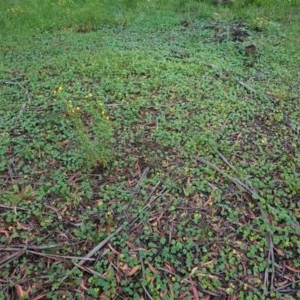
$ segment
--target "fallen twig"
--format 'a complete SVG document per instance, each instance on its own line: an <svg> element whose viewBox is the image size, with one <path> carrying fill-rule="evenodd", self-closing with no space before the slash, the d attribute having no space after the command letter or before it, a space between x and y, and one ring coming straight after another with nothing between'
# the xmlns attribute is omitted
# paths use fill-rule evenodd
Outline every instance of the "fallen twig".
<svg viewBox="0 0 300 300"><path fill-rule="evenodd" d="M27 98L27 101L24 103L23 103L18 115L16 119L16 121L20 118L22 114L25 110L28 103L30 103L32 99L30 94L28 90L22 85L18 82L11 81L7 80L3 80L1 81L3 84L10 85L16 85L18 86L24 91Z"/></svg>
<svg viewBox="0 0 300 300"><path fill-rule="evenodd" d="M271 234L269 233L267 237L268 247L269 247L268 256L268 263L265 272L264 281L264 285L266 289L264 293L265 297L268 293L268 291L273 291L274 286L275 270L275 265L274 250L274 246ZM269 281L269 273L271 273L271 274L270 283ZM271 272L269 270L269 264L271 264Z"/></svg>
<svg viewBox="0 0 300 300"><path fill-rule="evenodd" d="M0 269L5 265L10 262L23 255L26 251L25 249L18 249L17 252L14 253L10 255L9 256L4 258L0 263Z"/></svg>
<svg viewBox="0 0 300 300"><path fill-rule="evenodd" d="M185 278L182 278L182 276L179 275L165 268L157 268L160 270L168 273L172 275L176 276L183 279L180 281L187 283L191 284L189 283L191 282L187 279ZM197 288L203 292L216 297L220 297L220 295L210 291L203 289L200 285L196 284L194 285L198 287Z"/></svg>
<svg viewBox="0 0 300 300"><path fill-rule="evenodd" d="M110 240L112 238L115 236L122 230L127 226L129 226L129 228L139 219L139 215L134 218L128 223L124 223L121 225L113 232L109 235L97 245L89 252L83 257L82 257L78 263L76 263L74 267L69 271L67 273L62 279L59 283L60 284L61 284L72 274L76 267L80 267L84 265L85 262L90 258L97 252L103 248ZM150 208L152 204L155 200L159 198L159 196L164 193L159 193L161 194L153 198L149 203L145 204L141 211L143 211L146 209ZM147 200L148 201L161 182L161 180L159 180L155 187L152 190Z"/></svg>
<svg viewBox="0 0 300 300"><path fill-rule="evenodd" d="M242 86L247 90L250 92L255 93L253 94L258 94L258 91L248 85L241 81L237 80L236 82Z"/></svg>
<svg viewBox="0 0 300 300"><path fill-rule="evenodd" d="M69 259L77 259L81 261L93 261L96 259L85 257L68 256L64 255L58 255L43 253L30 250L27 250L28 253L31 253L40 256L56 259L56 258Z"/></svg>
<svg viewBox="0 0 300 300"><path fill-rule="evenodd" d="M237 171L236 168L233 167L231 163L230 165L230 163L225 157L222 153L218 152L217 151L218 154L221 158L230 168L236 172Z"/></svg>
<svg viewBox="0 0 300 300"><path fill-rule="evenodd" d="M266 213L259 202L257 202L259 208L264 221L268 227L267 237L267 241L269 246L268 258L268 263L265 272L264 284L266 288L265 296L268 290L272 290L274 285L275 271L275 267L274 248L271 231L271 225ZM256 199L260 199L258 193L252 186L250 187L244 183L240 180L230 175L226 172L210 162L202 158L195 155L192 155L196 160L202 163L207 165L213 169L218 172L231 181L243 190L250 194L250 195ZM269 286L269 261L271 261L271 280ZM184 149L179 148L180 152L184 152Z"/></svg>
<svg viewBox="0 0 300 300"><path fill-rule="evenodd" d="M44 245L39 245L41 246L33 245L23 245L21 244L11 245L8 247L4 245L0 245L0 249L3 251L13 251L21 249L30 250L43 250L57 248L61 247L67 244L65 243L58 243L60 244Z"/></svg>
<svg viewBox="0 0 300 300"><path fill-rule="evenodd" d="M117 228L116 231L115 231L109 235L102 241L96 246L87 254L81 259L78 263L79 266L83 265L87 260L89 258L90 258L97 252L101 249L108 243L110 239L119 233L126 225L127 224L123 224Z"/></svg>
<svg viewBox="0 0 300 300"><path fill-rule="evenodd" d="M141 189L141 185L144 180L147 176L148 172L150 171L150 167L146 167L143 172L138 182L134 188L134 193L139 193L140 189Z"/></svg>
<svg viewBox="0 0 300 300"><path fill-rule="evenodd" d="M266 293L266 295L270 294L271 293L279 291L284 292L284 290L282 289L284 289L291 285L295 284L300 283L300 280L296 280L298 281L294 281L280 287L272 290ZM299 291L299 289L295 290L291 290L291 292Z"/></svg>
<svg viewBox="0 0 300 300"><path fill-rule="evenodd" d="M100 273L96 271L91 268L77 264L78 263L74 263L75 266L81 269L86 272L91 273L89 274L95 275L101 278L105 279L106 277L101 274Z"/></svg>
<svg viewBox="0 0 300 300"><path fill-rule="evenodd" d="M253 94L255 94L261 97L263 96L269 100L271 102L276 104L278 101L279 100L275 99L270 95L271 93L260 91L257 90L240 80L236 79L235 82L240 85L244 88L249 92ZM295 133L299 134L300 130L299 126L293 121L288 117L286 113L283 113L283 123L287 126L291 128ZM208 64L209 66L213 68L217 68L218 66L212 64ZM225 78L227 77L221 74L219 74L217 75L221 78Z"/></svg>

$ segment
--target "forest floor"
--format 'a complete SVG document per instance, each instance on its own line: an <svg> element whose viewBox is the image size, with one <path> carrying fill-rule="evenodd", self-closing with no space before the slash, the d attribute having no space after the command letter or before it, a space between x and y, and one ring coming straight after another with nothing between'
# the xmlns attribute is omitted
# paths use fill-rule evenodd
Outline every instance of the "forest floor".
<svg viewBox="0 0 300 300"><path fill-rule="evenodd" d="M260 18L251 24L240 20L225 20L220 14L212 18L192 18L160 12L154 18L143 16L130 25L118 24L97 28L83 25L63 28L30 35L15 35L3 37L0 47L0 195L0 299L296 299L300 299L300 108L300 54L294 35L288 33L280 22Z"/></svg>

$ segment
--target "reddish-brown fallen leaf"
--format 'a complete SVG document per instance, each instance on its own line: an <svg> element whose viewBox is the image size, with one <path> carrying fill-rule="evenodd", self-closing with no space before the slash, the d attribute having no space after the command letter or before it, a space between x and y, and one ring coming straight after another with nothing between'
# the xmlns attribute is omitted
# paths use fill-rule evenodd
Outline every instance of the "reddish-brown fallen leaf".
<svg viewBox="0 0 300 300"><path fill-rule="evenodd" d="M21 286L15 283L15 290L18 297L19 298L25 298L27 295L27 293L23 290Z"/></svg>
<svg viewBox="0 0 300 300"><path fill-rule="evenodd" d="M204 203L203 207L205 207L209 204L214 201L215 198L213 197L209 197L209 199Z"/></svg>
<svg viewBox="0 0 300 300"><path fill-rule="evenodd" d="M127 274L129 270L129 268L128 264L124 264L121 262L116 265L121 269L121 270Z"/></svg>
<svg viewBox="0 0 300 300"><path fill-rule="evenodd" d="M172 284L169 284L169 288L170 294L169 293L170 299L174 299L174 295L173 286Z"/></svg>
<svg viewBox="0 0 300 300"><path fill-rule="evenodd" d="M32 298L32 300L36 300L45 299L46 295L47 294L41 294L39 295L34 298Z"/></svg>
<svg viewBox="0 0 300 300"><path fill-rule="evenodd" d="M134 267L133 267L129 273L127 274L130 276L134 275L140 268L142 266L138 265Z"/></svg>
<svg viewBox="0 0 300 300"><path fill-rule="evenodd" d="M109 243L108 242L108 246L112 251L113 253L118 254L119 254L119 252L113 248L111 244Z"/></svg>
<svg viewBox="0 0 300 300"><path fill-rule="evenodd" d="M174 269L174 268L169 262L165 262L165 266L167 269L168 270L173 273L175 272Z"/></svg>
<svg viewBox="0 0 300 300"><path fill-rule="evenodd" d="M121 278L119 274L118 273L117 271L115 274L116 275L116 279L117 283L120 283L121 282Z"/></svg>
<svg viewBox="0 0 300 300"><path fill-rule="evenodd" d="M85 282L82 280L81 279L80 288L86 291L89 289L85 286Z"/></svg>
<svg viewBox="0 0 300 300"><path fill-rule="evenodd" d="M136 249L136 246L132 243L128 241L125 242L130 249Z"/></svg>
<svg viewBox="0 0 300 300"><path fill-rule="evenodd" d="M26 231L31 231L32 229L32 227L28 225L20 223L21 222L16 222L19 227Z"/></svg>
<svg viewBox="0 0 300 300"><path fill-rule="evenodd" d="M81 180L81 173L79 172L76 173L71 175L68 179L68 183L71 184L77 184L75 183Z"/></svg>
<svg viewBox="0 0 300 300"><path fill-rule="evenodd" d="M288 270L298 273L300 273L300 270L294 268L287 265L285 266Z"/></svg>
<svg viewBox="0 0 300 300"><path fill-rule="evenodd" d="M160 274L160 272L153 267L152 264L149 263L148 266L153 273L156 274Z"/></svg>
<svg viewBox="0 0 300 300"><path fill-rule="evenodd" d="M200 300L198 293L198 291L195 285L193 283L191 287L194 297L195 300Z"/></svg>
<svg viewBox="0 0 300 300"><path fill-rule="evenodd" d="M276 248L274 247L275 250L278 255L282 257L285 257L285 255L284 251L280 250L282 249Z"/></svg>
<svg viewBox="0 0 300 300"><path fill-rule="evenodd" d="M5 234L7 241L9 238L9 233L4 227L0 227L0 233L4 233L4 236Z"/></svg>
<svg viewBox="0 0 300 300"><path fill-rule="evenodd" d="M137 176L141 176L141 169L139 164L138 161L135 165L135 173Z"/></svg>

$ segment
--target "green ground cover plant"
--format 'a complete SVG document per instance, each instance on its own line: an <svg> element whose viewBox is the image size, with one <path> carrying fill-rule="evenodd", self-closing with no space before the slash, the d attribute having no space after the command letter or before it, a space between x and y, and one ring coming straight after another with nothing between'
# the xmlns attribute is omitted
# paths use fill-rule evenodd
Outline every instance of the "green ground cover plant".
<svg viewBox="0 0 300 300"><path fill-rule="evenodd" d="M0 299L299 299L300 281L300 112L299 51L297 41L300 25L299 1L238 0L225 4L214 1L124 1L20 1L0 2L0 251Z"/></svg>

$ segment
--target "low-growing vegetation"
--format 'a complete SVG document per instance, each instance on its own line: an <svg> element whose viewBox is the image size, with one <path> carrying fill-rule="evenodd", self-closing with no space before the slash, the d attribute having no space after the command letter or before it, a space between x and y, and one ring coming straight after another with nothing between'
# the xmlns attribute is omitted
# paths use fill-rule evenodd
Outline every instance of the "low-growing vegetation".
<svg viewBox="0 0 300 300"><path fill-rule="evenodd" d="M10 1L0 2L0 217L0 299L292 299L300 299L300 96L300 54L297 42L300 25L300 3L294 0L176 1L164 0L74 1Z"/></svg>

